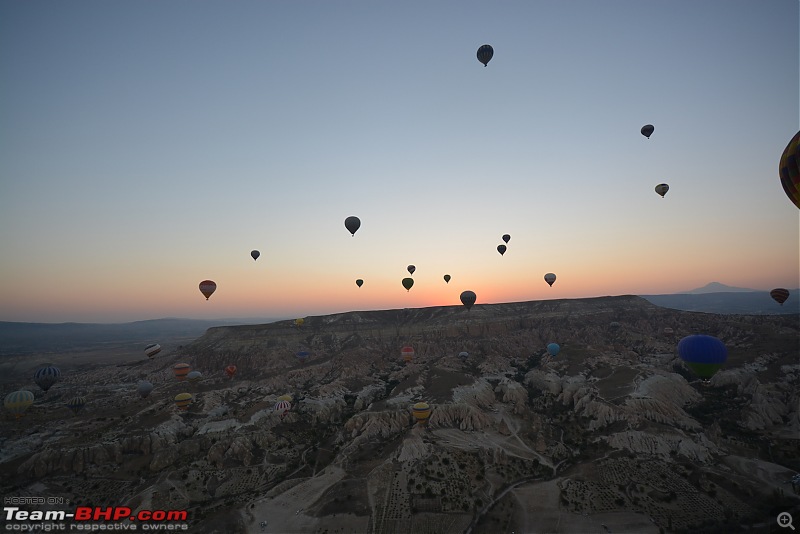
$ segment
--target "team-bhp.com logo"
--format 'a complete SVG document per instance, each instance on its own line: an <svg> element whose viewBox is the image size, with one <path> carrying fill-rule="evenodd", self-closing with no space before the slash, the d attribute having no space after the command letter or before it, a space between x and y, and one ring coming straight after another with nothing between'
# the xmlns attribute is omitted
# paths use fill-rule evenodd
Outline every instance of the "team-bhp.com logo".
<svg viewBox="0 0 800 534"><path fill-rule="evenodd" d="M28 511L12 506L5 506L3 510L6 523L5 531L24 531L103 530L148 530L165 531L188 530L188 515L186 510L141 510L134 513L130 507L77 507L74 512L59 510L40 510Z"/></svg>

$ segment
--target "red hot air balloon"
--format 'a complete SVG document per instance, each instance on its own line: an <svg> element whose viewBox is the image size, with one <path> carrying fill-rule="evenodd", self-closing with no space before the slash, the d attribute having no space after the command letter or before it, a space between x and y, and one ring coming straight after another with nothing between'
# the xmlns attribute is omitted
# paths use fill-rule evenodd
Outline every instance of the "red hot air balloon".
<svg viewBox="0 0 800 534"><path fill-rule="evenodd" d="M777 288L770 291L770 296L777 302L781 305L787 300L790 294L788 290L784 288Z"/></svg>
<svg viewBox="0 0 800 534"><path fill-rule="evenodd" d="M413 360L415 353L414 349L409 346L404 346L401 350L401 354L402 358L405 363L409 363Z"/></svg>
<svg viewBox="0 0 800 534"><path fill-rule="evenodd" d="M227 365L224 370L227 375L228 375L231 380L235 374L237 370L237 366L235 365Z"/></svg>
<svg viewBox="0 0 800 534"><path fill-rule="evenodd" d="M214 293L217 287L216 282L209 280L203 280L199 285L200 292L206 297L206 300L208 300L210 296Z"/></svg>

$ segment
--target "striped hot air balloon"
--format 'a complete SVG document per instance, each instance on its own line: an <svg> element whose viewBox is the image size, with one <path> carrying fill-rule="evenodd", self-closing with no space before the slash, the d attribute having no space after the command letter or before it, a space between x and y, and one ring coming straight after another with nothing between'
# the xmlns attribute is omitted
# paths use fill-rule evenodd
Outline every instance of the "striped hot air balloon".
<svg viewBox="0 0 800 534"><path fill-rule="evenodd" d="M278 400L274 407L274 411L279 414L282 418L290 411L292 406L290 401L286 400Z"/></svg>
<svg viewBox="0 0 800 534"><path fill-rule="evenodd" d="M196 370L188 372L186 376L186 377L190 382L194 383L199 382L202 378L202 373Z"/></svg>
<svg viewBox="0 0 800 534"><path fill-rule="evenodd" d="M148 358L151 358L161 351L161 347L159 344L155 343L155 344L148 345L144 350L145 353Z"/></svg>
<svg viewBox="0 0 800 534"><path fill-rule="evenodd" d="M68 400L65 404L75 415L83 409L86 403L86 398L82 396L78 396Z"/></svg>
<svg viewBox="0 0 800 534"><path fill-rule="evenodd" d="M401 348L401 354L402 358L405 363L410 363L414 359L415 353L414 349L410 346L405 346Z"/></svg>
<svg viewBox="0 0 800 534"><path fill-rule="evenodd" d="M770 291L770 296L777 302L782 306L783 304L788 298L790 294L788 290L784 288L776 288Z"/></svg>
<svg viewBox="0 0 800 534"><path fill-rule="evenodd" d="M21 390L10 393L4 397L4 407L13 415L18 419L21 418L24 413L34 402L34 395L32 392L25 390Z"/></svg>
<svg viewBox="0 0 800 534"><path fill-rule="evenodd" d="M61 374L60 369L54 366L49 366L37 370L34 375L34 381L43 391L47 392L60 378Z"/></svg>
<svg viewBox="0 0 800 534"><path fill-rule="evenodd" d="M191 369L190 365L186 363L177 363L173 368L175 377L179 381L184 381L189 373Z"/></svg>
<svg viewBox="0 0 800 534"><path fill-rule="evenodd" d="M427 403L423 402L418 402L412 406L412 414L418 424L424 425L430 417L431 409Z"/></svg>
<svg viewBox="0 0 800 534"><path fill-rule="evenodd" d="M192 401L193 396L189 393L186 392L177 394L174 399L176 405L179 409L183 411L187 411Z"/></svg>

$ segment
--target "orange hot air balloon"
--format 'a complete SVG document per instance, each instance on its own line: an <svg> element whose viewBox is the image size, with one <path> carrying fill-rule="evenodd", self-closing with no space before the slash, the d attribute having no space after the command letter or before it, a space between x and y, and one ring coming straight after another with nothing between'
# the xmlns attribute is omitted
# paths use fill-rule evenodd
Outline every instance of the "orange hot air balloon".
<svg viewBox="0 0 800 534"><path fill-rule="evenodd" d="M191 369L190 365L186 363L177 363L173 368L175 377L180 381L184 381Z"/></svg>
<svg viewBox="0 0 800 534"><path fill-rule="evenodd" d="M232 379L235 374L237 370L237 366L235 365L229 365L225 367L224 372Z"/></svg>
<svg viewBox="0 0 800 534"><path fill-rule="evenodd" d="M174 400L176 405L179 409L183 411L187 411L192 401L192 394L184 392L179 394L175 396Z"/></svg>
<svg viewBox="0 0 800 534"><path fill-rule="evenodd" d="M431 409L427 403L423 402L418 402L412 406L412 414L415 419L419 424L424 425L430 417Z"/></svg>
<svg viewBox="0 0 800 534"><path fill-rule="evenodd" d="M206 298L207 301L210 296L214 293L217 287L216 283L210 280L204 280L199 284L199 288L201 292Z"/></svg>
<svg viewBox="0 0 800 534"><path fill-rule="evenodd" d="M401 350L401 355L405 363L409 363L412 361L415 355L415 352L413 348L409 346L404 346Z"/></svg>

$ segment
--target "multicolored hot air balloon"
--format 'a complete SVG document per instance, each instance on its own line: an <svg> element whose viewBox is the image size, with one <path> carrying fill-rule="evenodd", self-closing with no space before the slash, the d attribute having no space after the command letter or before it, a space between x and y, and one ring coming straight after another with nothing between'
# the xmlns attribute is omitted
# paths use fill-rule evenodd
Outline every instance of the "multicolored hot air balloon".
<svg viewBox="0 0 800 534"><path fill-rule="evenodd" d="M178 381L184 381L189 373L191 369L190 365L186 363L179 363L174 365L173 369L174 375Z"/></svg>
<svg viewBox="0 0 800 534"><path fill-rule="evenodd" d="M32 392L25 390L21 390L19 391L13 392L5 396L4 401L4 407L13 415L18 419L21 418L24 413L33 403L35 398Z"/></svg>
<svg viewBox="0 0 800 534"><path fill-rule="evenodd" d="M252 250L250 254L254 261L258 259L260 255L260 252L257 250Z"/></svg>
<svg viewBox="0 0 800 534"><path fill-rule="evenodd" d="M65 401L65 405L76 415L83 409L86 403L86 398L82 396L78 396L71 399L66 402Z"/></svg>
<svg viewBox="0 0 800 534"><path fill-rule="evenodd" d="M405 346L401 348L401 357L405 363L410 363L414 359L415 353L414 349L410 346Z"/></svg>
<svg viewBox="0 0 800 534"><path fill-rule="evenodd" d="M357 279L355 283L360 288L363 284L364 283L363 279Z"/></svg>
<svg viewBox="0 0 800 534"><path fill-rule="evenodd" d="M412 288L414 284L414 280L411 278L407 277L402 279L402 284L404 288L408 291Z"/></svg>
<svg viewBox="0 0 800 534"><path fill-rule="evenodd" d="M278 413L282 418L291 410L292 406L290 401L286 400L279 400L274 407L274 412Z"/></svg>
<svg viewBox="0 0 800 534"><path fill-rule="evenodd" d="M553 284L556 280L556 275L553 273L548 273L544 275L544 280L552 287Z"/></svg>
<svg viewBox="0 0 800 534"><path fill-rule="evenodd" d="M652 134L654 131L654 126L650 124L645 124L641 129L641 134L644 136L649 139Z"/></svg>
<svg viewBox="0 0 800 534"><path fill-rule="evenodd" d="M300 361L301 365L305 365L306 360L309 358L310 354L308 351L302 350L298 350L295 355L298 360Z"/></svg>
<svg viewBox="0 0 800 534"><path fill-rule="evenodd" d="M237 370L237 366L235 365L229 365L225 367L224 371L231 380L234 376Z"/></svg>
<svg viewBox="0 0 800 534"><path fill-rule="evenodd" d="M786 146L781 156L779 166L779 174L782 186L787 196L797 208L800 208L800 131L798 131Z"/></svg>
<svg viewBox="0 0 800 534"><path fill-rule="evenodd" d="M680 340L678 344L678 352L680 357L695 374L700 378L706 380L711 378L722 366L727 360L727 349L722 341L715 337L708 335L690 335Z"/></svg>
<svg viewBox="0 0 800 534"><path fill-rule="evenodd" d="M497 251L500 253L501 257L505 253L507 249L506 245L501 244L497 246Z"/></svg>
<svg viewBox="0 0 800 534"><path fill-rule="evenodd" d="M60 378L61 374L60 369L54 366L47 366L49 367L44 367L37 370L34 375L34 381L43 391L47 392Z"/></svg>
<svg viewBox="0 0 800 534"><path fill-rule="evenodd" d="M665 183L662 183L655 186L655 192L661 196L663 198L664 198L669 189L669 185Z"/></svg>
<svg viewBox="0 0 800 534"><path fill-rule="evenodd" d="M554 357L560 352L560 346L556 343L551 343L547 345L547 350L550 355Z"/></svg>
<svg viewBox="0 0 800 534"><path fill-rule="evenodd" d="M141 398L146 398L152 391L154 387L151 382L144 380L146 381L140 381L137 386L137 392Z"/></svg>
<svg viewBox="0 0 800 534"><path fill-rule="evenodd" d="M450 279L451 281L451 276L449 274L445 274L443 278L445 282L449 284Z"/></svg>
<svg viewBox="0 0 800 534"><path fill-rule="evenodd" d="M193 396L189 393L186 392L177 394L174 399L176 405L179 409L183 411L187 411L192 401Z"/></svg>
<svg viewBox="0 0 800 534"><path fill-rule="evenodd" d="M491 45L485 44L480 46L477 52L477 59L486 67L493 56L493 49Z"/></svg>
<svg viewBox="0 0 800 534"><path fill-rule="evenodd" d="M199 371L195 370L188 373L187 372L186 379L189 381L193 383L199 382L202 378L202 373Z"/></svg>
<svg viewBox="0 0 800 534"><path fill-rule="evenodd" d="M159 344L155 343L155 344L148 345L144 350L145 353L148 358L153 358L154 355L158 354L161 350L161 348Z"/></svg>
<svg viewBox="0 0 800 534"><path fill-rule="evenodd" d="M345 219L344 224L347 230L351 232L352 237L360 227L361 223L360 219L355 216L350 216Z"/></svg>
<svg viewBox="0 0 800 534"><path fill-rule="evenodd" d="M790 295L790 293L787 289L783 288L776 288L770 291L770 296L777 302L782 306L785 301L787 300Z"/></svg>
<svg viewBox="0 0 800 534"><path fill-rule="evenodd" d="M425 425L430 416L431 412L431 408L427 403L423 402L417 402L412 407L412 415L418 424Z"/></svg>
<svg viewBox="0 0 800 534"><path fill-rule="evenodd" d="M469 311L476 301L476 294L472 291L467 290L461 293L460 298L461 302L467 309Z"/></svg>
<svg viewBox="0 0 800 534"><path fill-rule="evenodd" d="M209 280L203 280L199 285L199 290L206 298L207 301L215 291L217 287L216 282Z"/></svg>

